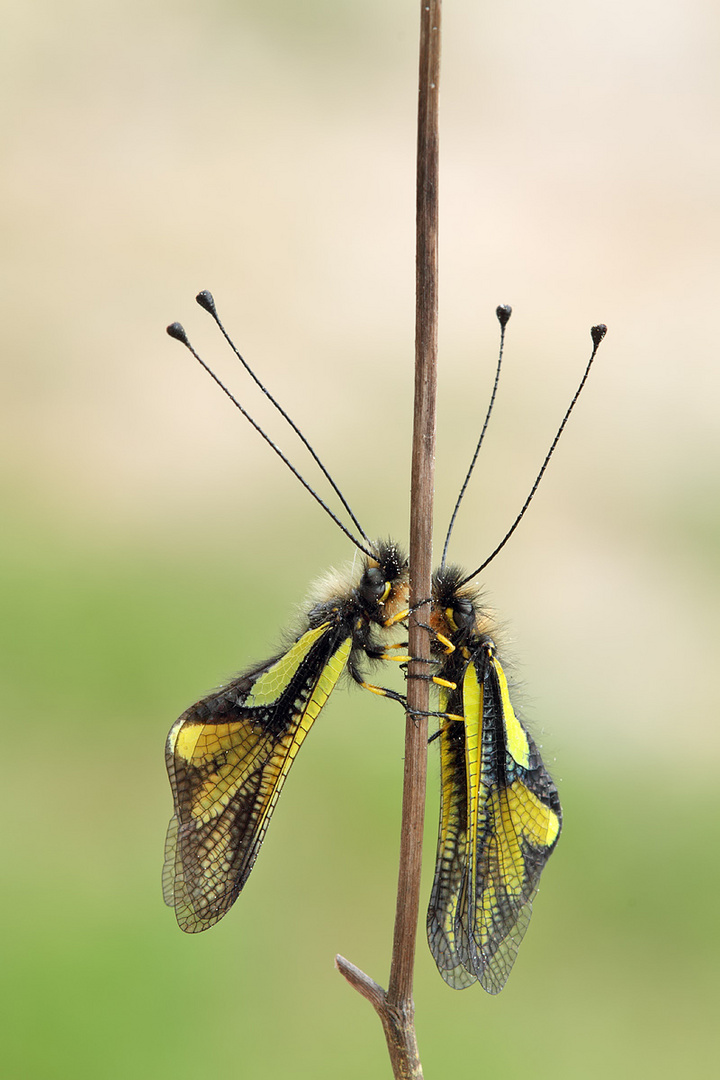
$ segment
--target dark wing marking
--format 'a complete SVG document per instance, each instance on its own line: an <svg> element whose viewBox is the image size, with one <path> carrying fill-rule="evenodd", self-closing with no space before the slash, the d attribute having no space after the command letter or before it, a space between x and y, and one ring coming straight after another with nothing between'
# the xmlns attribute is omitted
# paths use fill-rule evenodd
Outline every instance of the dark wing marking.
<svg viewBox="0 0 720 1080"><path fill-rule="evenodd" d="M175 813L167 833L163 887L166 904L174 907L179 926L187 932L200 932L217 922L231 907L249 876L288 771L313 723L346 666L353 642L348 631L329 622L305 632L287 652L250 672L190 708L172 728L167 740L166 761L174 798Z"/></svg>
<svg viewBox="0 0 720 1080"><path fill-rule="evenodd" d="M427 932L429 946L439 971L445 981L455 989L465 988L476 981L476 976L464 965L468 954L467 943L458 914L464 888L468 858L467 793L465 742L465 726L461 721L449 719L443 722L440 731L441 795L440 818L435 874L427 915ZM440 711L448 709L448 693L440 692Z"/></svg>

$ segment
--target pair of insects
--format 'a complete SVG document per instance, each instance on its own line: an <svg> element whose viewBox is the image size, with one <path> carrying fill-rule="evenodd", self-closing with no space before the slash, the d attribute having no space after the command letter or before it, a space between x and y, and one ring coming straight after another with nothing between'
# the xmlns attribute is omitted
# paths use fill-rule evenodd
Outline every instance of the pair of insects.
<svg viewBox="0 0 720 1080"><path fill-rule="evenodd" d="M344 671L365 689L404 702L403 696L365 680L365 661L408 660L395 651L403 646L394 639L408 615L408 564L399 547L391 542L371 543L329 474L298 429L244 361L225 332L209 293L200 293L197 301L211 313L241 362L307 447L337 494L361 537L360 541L338 519L196 353L179 323L168 328L191 352L366 558L356 578L317 597L290 646L193 705L173 725L166 744L166 761L175 803L167 836L163 884L165 902L174 908L179 926L187 932L203 931L218 921L235 902L252 869L289 769L313 724ZM557 792L533 741L513 711L507 681L493 642L491 622L470 582L504 545L526 510L589 371L605 328L592 328L594 348L582 382L566 414L528 499L502 543L476 572L468 576L445 562L451 529L485 433L497 387L509 308L499 308L501 343L493 393L476 452L451 520L440 569L434 574L430 621L434 674L430 676L439 686L438 731L441 765L441 806L435 877L427 917L428 942L441 975L452 987L464 988L477 980L491 994L504 986L527 925L541 872L559 838L562 814Z"/></svg>

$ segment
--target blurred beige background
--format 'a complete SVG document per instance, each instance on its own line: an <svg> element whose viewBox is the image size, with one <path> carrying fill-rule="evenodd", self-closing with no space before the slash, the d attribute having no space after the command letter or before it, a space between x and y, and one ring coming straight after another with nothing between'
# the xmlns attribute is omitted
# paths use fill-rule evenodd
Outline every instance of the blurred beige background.
<svg viewBox="0 0 720 1080"><path fill-rule="evenodd" d="M418 4L404 3L98 2L3 4L1 196L4 549L5 843L7 1076L368 1076L387 1072L379 1025L331 969L339 950L384 982L391 937L403 723L389 705L340 690L290 779L246 894L219 928L194 940L182 937L159 899L160 850L171 804L161 756L166 729L186 705L230 673L267 654L316 575L353 556L346 542L163 327L174 318L302 467L307 462L237 369L193 294L209 287L235 340L329 464L369 534L407 538L413 339L414 158ZM495 546L523 501L590 352L589 326L603 320L610 328L591 379L527 520L484 579L490 601L502 615L531 725L560 784L568 820L513 976L499 999L447 990L420 943L416 998L425 1074L579 1077L704 1075L716 1054L717 889L718 417L717 297L720 289L720 13L709 2L447 3L444 15L441 159L441 353L437 477L438 549L485 410L497 345L496 304L512 303L503 381L493 424L454 536L452 558L474 569ZM426 874L433 872L436 761L431 761Z"/></svg>

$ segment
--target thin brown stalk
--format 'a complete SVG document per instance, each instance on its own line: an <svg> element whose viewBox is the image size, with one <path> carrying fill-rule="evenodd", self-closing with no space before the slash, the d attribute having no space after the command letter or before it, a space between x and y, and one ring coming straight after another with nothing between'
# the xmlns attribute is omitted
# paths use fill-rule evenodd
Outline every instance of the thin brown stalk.
<svg viewBox="0 0 720 1080"><path fill-rule="evenodd" d="M441 0L421 0L417 177L416 316L415 385L410 517L410 604L414 610L409 623L409 654L421 660L430 658L429 636L422 624L428 622L432 564L432 525L434 486L438 297L438 106L441 32ZM349 983L371 1002L382 1020L395 1080L423 1080L414 1026L413 979L418 917L427 760L428 681L411 676L427 673L427 664L412 662L409 669L401 839L396 914L389 984L387 991L344 958L336 956L336 965Z"/></svg>

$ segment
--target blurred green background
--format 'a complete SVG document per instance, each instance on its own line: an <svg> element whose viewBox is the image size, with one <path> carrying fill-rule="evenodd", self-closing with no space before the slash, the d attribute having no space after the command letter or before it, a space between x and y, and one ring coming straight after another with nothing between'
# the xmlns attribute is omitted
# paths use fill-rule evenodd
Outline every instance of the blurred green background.
<svg viewBox="0 0 720 1080"><path fill-rule="evenodd" d="M2 6L3 151L0 160L3 507L2 553L3 843L2 1075L13 1078L369 1077L390 1075L378 1020L332 969L338 951L386 983L393 920L402 764L402 717L392 704L339 688L290 777L252 879L230 916L208 934L184 937L160 899L161 849L171 806L163 759L165 733L184 707L238 669L269 654L315 576L352 556L349 546L163 328L180 317L196 344L303 467L307 461L244 381L193 294L210 287L237 341L328 462L369 533L407 537L413 339L414 147L418 4L333 3L32 0ZM442 109L441 343L437 520L442 535L485 410L496 348L495 304L514 305L497 415L455 534L452 556L472 569L490 552L523 501L589 353L591 323L610 325L598 364L531 513L484 581L501 616L528 717L564 799L566 832L544 876L531 927L508 985L499 998L445 987L421 939L416 980L417 1030L427 1077L707 1077L717 1061L718 885L718 391L717 300L720 282L719 10L705 1L480 4L445 3ZM437 811L437 760L431 755L423 904L430 893Z"/></svg>

